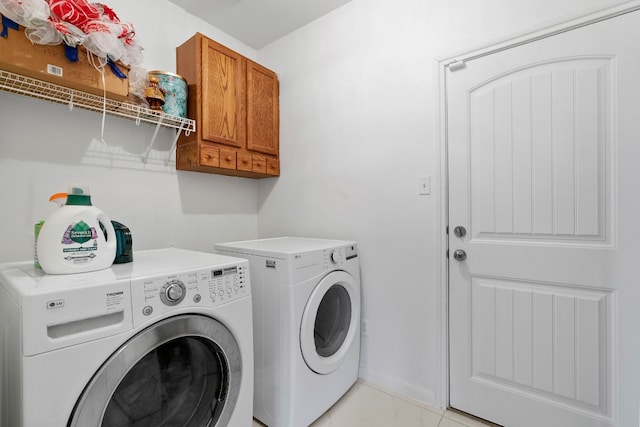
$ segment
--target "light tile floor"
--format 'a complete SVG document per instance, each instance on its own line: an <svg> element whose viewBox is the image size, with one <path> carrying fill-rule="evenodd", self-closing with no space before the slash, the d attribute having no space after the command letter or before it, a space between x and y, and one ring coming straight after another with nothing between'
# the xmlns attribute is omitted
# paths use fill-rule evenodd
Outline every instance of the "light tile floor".
<svg viewBox="0 0 640 427"><path fill-rule="evenodd" d="M452 410L443 411L388 392L366 382L358 381L338 402L316 421L310 427L453 427L486 427L495 425ZM253 427L263 427L259 421L253 420Z"/></svg>

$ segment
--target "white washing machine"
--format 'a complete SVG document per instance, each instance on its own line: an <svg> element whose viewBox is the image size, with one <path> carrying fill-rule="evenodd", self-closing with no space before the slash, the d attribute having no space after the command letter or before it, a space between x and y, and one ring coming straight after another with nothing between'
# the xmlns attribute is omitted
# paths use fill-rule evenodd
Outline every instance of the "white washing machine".
<svg viewBox="0 0 640 427"><path fill-rule="evenodd" d="M251 288L247 260L174 248L135 252L133 263L116 265L101 271L68 275L47 275L33 268L33 262L3 264L0 271L0 427L194 426L225 426L248 427L252 424L253 360Z"/></svg>
<svg viewBox="0 0 640 427"><path fill-rule="evenodd" d="M357 380L359 364L360 340L360 314L361 300L359 262L356 242L346 241L286 237L279 238L216 244L217 253L249 259L252 282L252 292L254 311L254 340L255 362L254 417L271 427L299 427L309 425L333 405Z"/></svg>

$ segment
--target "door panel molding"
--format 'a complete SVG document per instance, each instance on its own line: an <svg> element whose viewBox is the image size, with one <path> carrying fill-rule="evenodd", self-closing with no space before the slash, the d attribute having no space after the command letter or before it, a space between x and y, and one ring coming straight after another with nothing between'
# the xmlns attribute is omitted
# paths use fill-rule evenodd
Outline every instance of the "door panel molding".
<svg viewBox="0 0 640 427"><path fill-rule="evenodd" d="M612 245L613 234L606 227L615 228L615 212L611 197L615 193L612 166L615 162L614 135L612 123L615 115L612 93L615 86L615 57L599 55L559 58L521 67L481 83L469 91L468 126L475 138L468 141L471 174L469 178L472 239L479 238L489 241L494 239L535 240L542 243L579 242L585 244Z"/></svg>
<svg viewBox="0 0 640 427"><path fill-rule="evenodd" d="M612 408L617 404L614 397L617 386L615 374L607 362L616 359L614 344L617 333L615 321L615 291L604 288L583 288L561 283L544 283L475 276L470 279L471 292L470 313L471 349L471 373L473 381L481 382L558 406L588 413L591 417L606 417L610 422L613 418ZM595 336L587 332L596 330Z"/></svg>

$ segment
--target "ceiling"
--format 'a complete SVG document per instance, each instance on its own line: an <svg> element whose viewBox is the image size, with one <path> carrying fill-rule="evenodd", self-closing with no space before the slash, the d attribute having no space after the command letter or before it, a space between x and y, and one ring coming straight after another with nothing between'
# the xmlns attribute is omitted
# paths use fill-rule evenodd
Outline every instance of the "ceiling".
<svg viewBox="0 0 640 427"><path fill-rule="evenodd" d="M305 25L350 1L351 0L169 0L190 13L199 17L251 47L258 49L287 34Z"/></svg>

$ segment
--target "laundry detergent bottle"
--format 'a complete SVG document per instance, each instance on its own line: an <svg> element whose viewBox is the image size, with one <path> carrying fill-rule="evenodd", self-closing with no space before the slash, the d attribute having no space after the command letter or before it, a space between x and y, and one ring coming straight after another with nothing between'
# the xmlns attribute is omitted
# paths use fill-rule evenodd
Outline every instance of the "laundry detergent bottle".
<svg viewBox="0 0 640 427"><path fill-rule="evenodd" d="M37 243L37 255L41 268L48 274L65 274L86 272L104 269L111 266L115 258L117 245L117 238L112 224L108 217L98 208L91 205L91 199L88 187L75 186L69 188L66 203L46 219L39 233Z"/></svg>
<svg viewBox="0 0 640 427"><path fill-rule="evenodd" d="M38 221L34 226L34 267L40 269L41 267L38 260L37 251L37 244L39 233L45 221ZM50 202L53 202L58 205L58 208L64 206L65 202L66 204L67 193L57 193L52 195L49 199Z"/></svg>

